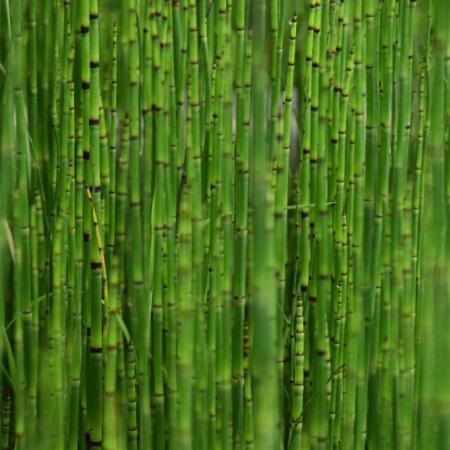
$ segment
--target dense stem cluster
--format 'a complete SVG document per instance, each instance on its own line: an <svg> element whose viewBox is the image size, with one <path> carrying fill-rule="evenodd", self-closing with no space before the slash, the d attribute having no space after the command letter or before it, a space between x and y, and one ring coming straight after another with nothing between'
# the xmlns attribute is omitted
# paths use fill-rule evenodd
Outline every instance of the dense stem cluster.
<svg viewBox="0 0 450 450"><path fill-rule="evenodd" d="M441 0L0 0L0 448L6 450L124 450L433 450L450 448L450 79L450 2Z"/></svg>

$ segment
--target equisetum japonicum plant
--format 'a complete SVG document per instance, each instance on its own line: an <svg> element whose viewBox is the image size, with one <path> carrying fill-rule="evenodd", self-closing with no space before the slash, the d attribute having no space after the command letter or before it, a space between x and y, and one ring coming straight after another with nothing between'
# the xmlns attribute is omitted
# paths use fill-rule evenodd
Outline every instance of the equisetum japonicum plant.
<svg viewBox="0 0 450 450"><path fill-rule="evenodd" d="M450 448L450 1L437 0L0 0L0 450L446 450Z"/></svg>

